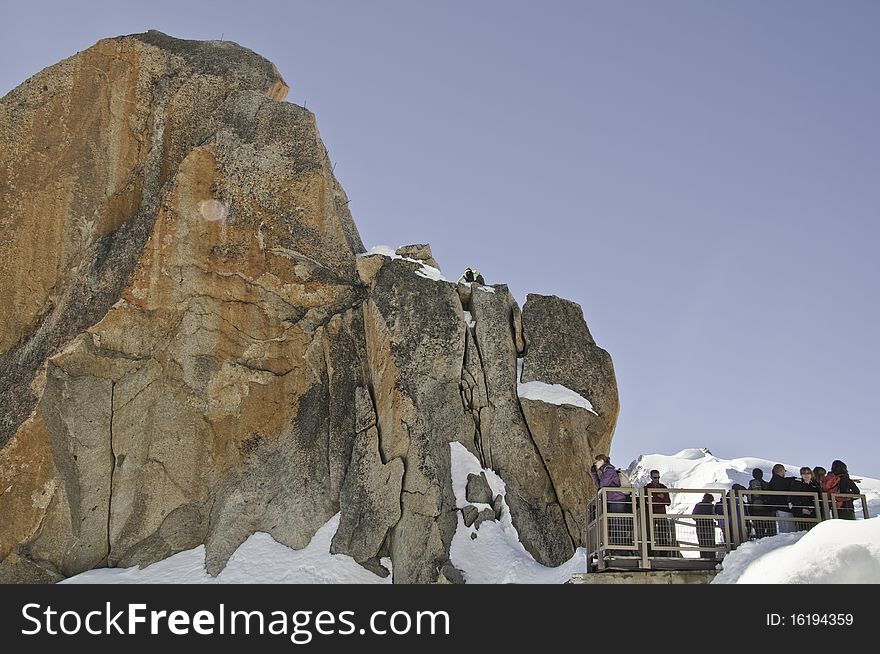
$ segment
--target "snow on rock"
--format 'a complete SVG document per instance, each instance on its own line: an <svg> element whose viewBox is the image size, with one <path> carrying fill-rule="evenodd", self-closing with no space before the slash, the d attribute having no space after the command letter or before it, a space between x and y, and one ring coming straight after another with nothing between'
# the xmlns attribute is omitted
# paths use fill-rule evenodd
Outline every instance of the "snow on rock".
<svg viewBox="0 0 880 654"><path fill-rule="evenodd" d="M373 246L369 251L356 256L363 257L374 255L380 255L388 257L392 259L400 259L419 264L421 267L415 271L415 274L434 281L447 281L439 269L428 265L420 260L402 256L397 254L394 248L384 245Z"/></svg>
<svg viewBox="0 0 880 654"><path fill-rule="evenodd" d="M743 544L726 556L722 564L722 570L712 582L717 584L748 583L802 584L807 583L880 583L880 518L875 517L867 520L831 520L820 523L807 532L783 534Z"/></svg>
<svg viewBox="0 0 880 654"><path fill-rule="evenodd" d="M519 541L517 532L511 521L509 510L504 502L500 521L483 521L478 528L465 526L462 514L458 511L458 526L452 542L450 551L452 563L462 571L467 583L566 583L574 573L583 573L586 568L585 549L579 548L570 560L557 568L546 567L537 562L525 549ZM451 446L452 484L458 509L469 505L465 496L468 473L477 474L484 471L494 495L506 495L505 484L493 470L481 468L479 461L461 443L453 442ZM479 508L489 507L484 504L475 504ZM471 534L477 534L473 540Z"/></svg>
<svg viewBox="0 0 880 654"><path fill-rule="evenodd" d="M549 384L538 381L533 381L525 383L520 382L524 360L517 358L517 393L520 398L542 401L549 404L562 405L569 405L583 408L597 415L590 401L574 391L560 384Z"/></svg>
<svg viewBox="0 0 880 654"><path fill-rule="evenodd" d="M349 556L329 554L331 540L338 527L341 514L337 514L318 530L308 545L303 550L294 550L276 541L268 534L259 532L252 535L235 551L224 570L216 577L212 577L205 571L205 550L203 546L179 553L146 567L94 569L65 580L59 583L192 583L196 584L233 583L391 583L391 574L384 579L362 567ZM391 571L391 559L382 559L382 564Z"/></svg>
<svg viewBox="0 0 880 654"><path fill-rule="evenodd" d="M385 245L378 245L373 247L365 253L358 254L357 256L369 256L379 254L393 259L398 258L402 258L401 256L396 254L395 249Z"/></svg>
<svg viewBox="0 0 880 654"><path fill-rule="evenodd" d="M476 288L481 291L494 294L497 291L494 287L482 285L477 285Z"/></svg>
<svg viewBox="0 0 880 654"><path fill-rule="evenodd" d="M422 262L422 267L415 271L417 275L436 281L447 281L439 269L427 265ZM406 259L412 261L418 261L413 259Z"/></svg>
<svg viewBox="0 0 880 654"><path fill-rule="evenodd" d="M473 317L470 311L465 310L463 313L464 314L464 318L468 326L472 328L476 326L476 322Z"/></svg>

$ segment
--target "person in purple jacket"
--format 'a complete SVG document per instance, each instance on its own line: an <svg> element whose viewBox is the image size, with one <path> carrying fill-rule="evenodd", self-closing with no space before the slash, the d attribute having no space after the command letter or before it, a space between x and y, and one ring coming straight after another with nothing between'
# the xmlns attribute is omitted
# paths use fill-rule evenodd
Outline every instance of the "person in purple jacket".
<svg viewBox="0 0 880 654"><path fill-rule="evenodd" d="M615 487L620 487L620 477L615 467L611 465L609 457L604 454L597 454L595 458L595 462L590 469L591 476L597 489ZM630 518L609 518L609 536L610 544L617 545L629 545L633 544L632 533L632 524ZM606 495L608 513L631 513L630 499L627 493L615 491L609 491ZM618 555L627 555L633 552L619 551Z"/></svg>

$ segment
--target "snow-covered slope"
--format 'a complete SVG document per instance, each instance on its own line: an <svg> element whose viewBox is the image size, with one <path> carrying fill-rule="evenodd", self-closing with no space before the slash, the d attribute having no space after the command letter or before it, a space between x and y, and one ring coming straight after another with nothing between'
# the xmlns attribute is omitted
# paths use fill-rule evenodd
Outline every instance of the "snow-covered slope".
<svg viewBox="0 0 880 654"><path fill-rule="evenodd" d="M583 548L577 550L571 560L556 568L548 568L535 561L519 541L516 530L511 521L509 510L505 502L500 521L484 521L477 530L474 526L466 527L461 512L458 517L458 527L451 546L451 561L463 572L467 583L563 583L569 580L574 573L584 572L586 568L586 554ZM468 506L465 495L468 473L477 474L484 471L494 495L506 493L504 482L491 470L481 468L479 461L460 443L452 443L452 480L458 508ZM480 509L488 508L489 504L473 504Z"/></svg>
<svg viewBox="0 0 880 654"><path fill-rule="evenodd" d="M350 556L329 554L330 542L339 524L339 514L320 529L306 548L295 552L264 533L254 534L237 550L222 573L213 579L205 570L203 546L176 555L145 568L91 570L63 583L390 583L391 576L384 579L358 565ZM880 583L880 517L855 522L836 520L821 523L808 532L783 534L742 545L726 557L714 583L811 583L846 582ZM585 571L585 551L580 548L568 562L554 569L538 564L522 546L505 503L500 521L483 521L478 528L465 526L461 515L451 547L451 560L462 572L468 583L564 583L575 573ZM717 458L705 449L687 449L673 455L645 454L629 465L629 473L635 487L646 484L651 469L659 469L662 481L671 487L729 489L733 483L747 484L754 466L764 469L767 478L775 461L752 457L727 460ZM493 471L481 468L478 460L457 442L451 444L452 486L459 509L466 506L465 490L468 474L485 472L493 494L506 494L505 484ZM880 480L852 475L861 479L860 488L867 497L871 517L880 514ZM797 476L800 466L785 464L789 475ZM386 568L391 569L390 559L382 559ZM475 504L479 510L490 505Z"/></svg>
<svg viewBox="0 0 880 654"><path fill-rule="evenodd" d="M820 523L807 532L783 534L743 544L724 558L721 571L712 582L717 584L732 583L880 583L880 517L859 521L831 520Z"/></svg>
<svg viewBox="0 0 880 654"><path fill-rule="evenodd" d="M338 527L340 516L338 513L319 529L306 548L297 551L277 542L268 534L258 532L249 537L231 557L227 566L216 578L209 575L205 568L205 546L179 553L142 569L130 568L95 569L70 578L60 583L336 583L391 583L391 576L383 578L363 568L349 556L330 554L330 543ZM391 559L383 559L381 564L391 570Z"/></svg>

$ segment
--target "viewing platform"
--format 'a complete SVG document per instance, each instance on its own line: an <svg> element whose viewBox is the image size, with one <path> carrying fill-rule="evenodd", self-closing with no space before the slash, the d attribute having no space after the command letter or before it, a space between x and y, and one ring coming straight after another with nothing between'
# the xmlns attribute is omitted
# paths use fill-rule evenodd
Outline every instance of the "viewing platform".
<svg viewBox="0 0 880 654"><path fill-rule="evenodd" d="M573 575L569 583L596 584L668 584L709 583L718 572L719 564L727 554L745 542L772 535L809 530L821 521L835 518L868 519L866 495L779 491L671 488L647 488L611 487L601 489L588 503L586 517L586 572ZM629 501L609 502L607 493L623 493Z"/></svg>

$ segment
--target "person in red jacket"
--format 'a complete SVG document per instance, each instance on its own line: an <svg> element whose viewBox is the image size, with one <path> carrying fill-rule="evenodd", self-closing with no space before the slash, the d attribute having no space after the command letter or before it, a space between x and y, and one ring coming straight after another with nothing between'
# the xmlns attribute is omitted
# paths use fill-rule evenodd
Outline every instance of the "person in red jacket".
<svg viewBox="0 0 880 654"><path fill-rule="evenodd" d="M655 492L645 493L650 496L651 509L653 513L653 532L654 544L661 546L677 546L677 541L674 535L673 525L665 516L667 507L671 502L669 492ZM660 472L655 469L650 471L650 481L644 488L649 489L666 489L669 488L660 481ZM651 556L677 556L677 551L664 550L655 551L652 546L648 548Z"/></svg>
<svg viewBox="0 0 880 654"><path fill-rule="evenodd" d="M836 460L832 463L831 470L824 479L822 488L826 493L835 494L846 494L857 495L861 492L856 485L854 480L850 478L846 464L840 460ZM835 503L837 510L837 518L854 520L855 518L853 498L836 496Z"/></svg>

